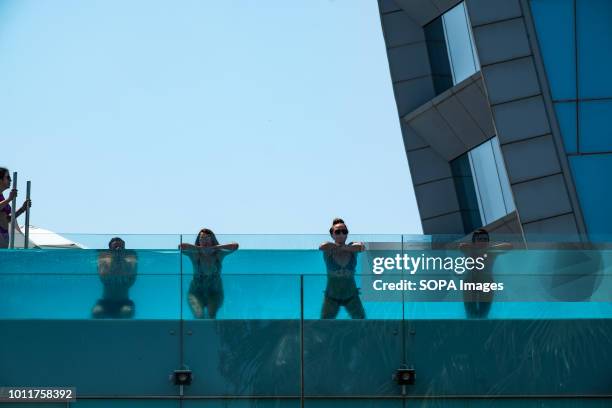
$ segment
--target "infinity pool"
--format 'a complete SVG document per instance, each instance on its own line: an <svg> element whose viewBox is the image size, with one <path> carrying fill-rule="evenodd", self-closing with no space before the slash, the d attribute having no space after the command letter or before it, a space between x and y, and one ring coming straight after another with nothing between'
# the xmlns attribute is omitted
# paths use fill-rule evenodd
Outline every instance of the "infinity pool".
<svg viewBox="0 0 612 408"><path fill-rule="evenodd" d="M301 319L315 319L319 317L326 282L325 267L319 250L239 250L224 259L222 276L225 298L217 319ZM15 250L0 252L0 319L89 319L93 305L102 295L102 285L97 272L98 250ZM135 304L135 319L193 319L186 297L193 272L191 262L177 250L139 250L136 282L130 290L130 296ZM488 317L492 319L525 318L612 318L612 302L606 301L612 293L612 279L608 272L611 258L609 251L601 251L605 259L592 284L594 295L579 301L564 302L537 293L523 301L494 301ZM416 301L408 295L398 301L386 301L363 297L367 318L381 319L464 319L465 312L461 298L445 299L431 294L431 301ZM533 252L517 251L498 258L493 273L501 279L510 274L523 273L522 283L529 282L527 290L534 291L544 285L541 277L533 276L538 260L551 256ZM368 272L364 259L365 255L359 255L357 273ZM357 282L361 287L365 283L358 275ZM348 318L343 310L338 318ZM301 300L303 284L303 311ZM523 265L520 271L515 265Z"/></svg>
<svg viewBox="0 0 612 408"><path fill-rule="evenodd" d="M304 249L241 249L225 259L222 274L225 298L216 320L194 318L185 298L193 272L190 260L175 249L138 249L138 275L130 293L136 312L132 319L91 319L91 309L103 292L97 267L99 250L0 250L0 386L76 386L77 406L236 407L334 407L342 405L354 407L506 407L609 406L612 389L608 368L612 366L612 304L606 300L610 293L610 253L602 251L595 264L582 260L560 282L551 279L575 261L558 263L561 254L516 251L499 256L493 272L497 280L519 275L528 299L541 301L511 301L495 298L488 318L467 319L462 301L442 293L432 294L428 302L404 294L396 301L364 300L367 320L349 320L344 311L336 321L319 319L326 279L321 251ZM393 374L400 365L416 369L416 383L403 390L393 379ZM179 367L193 370L193 383L181 392L168 378ZM564 301L557 288L578 283L579 293L573 301ZM357 271L368 272L368 253L360 255ZM367 280L356 279L362 289Z"/></svg>

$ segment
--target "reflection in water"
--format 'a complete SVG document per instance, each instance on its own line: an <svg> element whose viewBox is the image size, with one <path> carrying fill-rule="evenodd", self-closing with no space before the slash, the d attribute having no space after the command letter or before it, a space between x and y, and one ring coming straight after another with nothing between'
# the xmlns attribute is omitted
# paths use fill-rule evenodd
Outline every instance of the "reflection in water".
<svg viewBox="0 0 612 408"><path fill-rule="evenodd" d="M293 386L297 389L299 382L299 375L295 373L299 368L299 355L300 351L299 342L298 326L288 322L277 322L261 320L241 320L217 325L216 330L220 340L218 371L231 386L232 392L237 395L281 395L286 394L286 389ZM287 377L289 372L296 376Z"/></svg>
<svg viewBox="0 0 612 408"><path fill-rule="evenodd" d="M544 285L548 292L555 300L564 301L588 301L599 287L603 278L602 274L604 267L602 256L600 251L594 249L592 245L587 243L567 243L558 245L560 248L554 252L554 256L546 257L553 261L550 269L554 273L551 275L543 275Z"/></svg>

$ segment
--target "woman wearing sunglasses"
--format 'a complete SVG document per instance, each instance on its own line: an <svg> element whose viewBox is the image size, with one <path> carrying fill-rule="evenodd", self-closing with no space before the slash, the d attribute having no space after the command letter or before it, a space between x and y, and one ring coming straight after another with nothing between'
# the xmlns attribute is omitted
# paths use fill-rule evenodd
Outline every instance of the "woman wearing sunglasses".
<svg viewBox="0 0 612 408"><path fill-rule="evenodd" d="M323 251L324 259L327 269L327 282L321 314L321 319L333 319L337 316L340 306L344 306L352 319L365 319L365 313L355 281L355 274L357 262L357 253L365 250L365 245L359 242L347 244L348 228L342 219L337 218L332 221L332 226L329 231L334 242L325 242L318 248Z"/></svg>
<svg viewBox="0 0 612 408"><path fill-rule="evenodd" d="M183 254L187 255L192 262L194 274L189 289L188 298L191 310L196 318L204 318L204 309L207 309L209 319L214 319L223 302L224 297L221 276L222 262L225 256L237 250L239 246L237 243L232 243L220 245L213 231L207 228L203 228L198 234L194 245L183 243L179 248L183 250Z"/></svg>

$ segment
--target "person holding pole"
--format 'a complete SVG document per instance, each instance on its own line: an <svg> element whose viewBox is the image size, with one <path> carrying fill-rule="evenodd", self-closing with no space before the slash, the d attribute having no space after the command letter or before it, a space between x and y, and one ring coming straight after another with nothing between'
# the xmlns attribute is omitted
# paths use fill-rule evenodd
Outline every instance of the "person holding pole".
<svg viewBox="0 0 612 408"><path fill-rule="evenodd" d="M29 248L29 240L30 218L30 206L27 206L26 210L25 221L25 231L24 248L27 249ZM31 181L27 181L26 201L30 202L31 185Z"/></svg>
<svg viewBox="0 0 612 408"><path fill-rule="evenodd" d="M13 188L10 192L7 198L4 197L3 192L11 187L11 180L9 169L0 166L0 248L8 248L10 240L10 236L8 227L12 219L12 209L10 204L17 196L17 189ZM26 211L31 205L31 200L25 200L21 207L15 211L15 218L18 217Z"/></svg>

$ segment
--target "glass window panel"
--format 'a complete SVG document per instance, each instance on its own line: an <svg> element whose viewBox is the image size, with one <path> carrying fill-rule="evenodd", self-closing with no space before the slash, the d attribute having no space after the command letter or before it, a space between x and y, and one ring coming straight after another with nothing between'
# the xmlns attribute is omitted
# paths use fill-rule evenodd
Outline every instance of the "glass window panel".
<svg viewBox="0 0 612 408"><path fill-rule="evenodd" d="M556 103L554 104L558 121L564 142L565 153L577 153L576 119L576 103L572 102L573 103Z"/></svg>
<svg viewBox="0 0 612 408"><path fill-rule="evenodd" d="M476 63L473 52L473 46L465 10L465 5L464 7L463 2L443 15L443 20L447 43L453 74L455 85L476 72L479 68Z"/></svg>
<svg viewBox="0 0 612 408"><path fill-rule="evenodd" d="M494 137L491 141L492 146L500 183L507 214L515 210L512 194L502 154L500 148L498 137Z"/></svg>
<svg viewBox="0 0 612 408"><path fill-rule="evenodd" d="M612 97L612 77L609 70L612 65L612 11L612 0L576 0L577 14L578 51L579 61L579 88L580 98ZM561 39L555 39L562 45Z"/></svg>
<svg viewBox="0 0 612 408"><path fill-rule="evenodd" d="M478 71L480 67L467 13L464 3L461 3L424 27L435 90L439 94Z"/></svg>
<svg viewBox="0 0 612 408"><path fill-rule="evenodd" d="M612 99L610 100L580 102L579 109L579 137L579 150L586 153L593 152L612 151L612 127L610 127L610 119L612 116Z"/></svg>
<svg viewBox="0 0 612 408"><path fill-rule="evenodd" d="M574 11L573 0L531 0L531 8L541 52L543 57L553 99L574 99L576 95L575 45L574 30Z"/></svg>
<svg viewBox="0 0 612 408"><path fill-rule="evenodd" d="M481 226L492 222L515 210L514 203L511 190L497 137L495 137L454 160L450 163L458 199L460 205L465 232L467 233Z"/></svg>
<svg viewBox="0 0 612 408"><path fill-rule="evenodd" d="M440 94L453 86L452 74L448 57L448 52L445 39L442 17L436 19L424 27L424 31L425 35L434 84L436 94Z"/></svg>
<svg viewBox="0 0 612 408"><path fill-rule="evenodd" d="M609 181L610 174L612 174L612 154L598 155L570 156L570 163L579 198L581 208L587 225L587 229L592 239L603 238L610 239L610 231L612 231L612 217L610 217L610 202L612 202L612 185Z"/></svg>
<svg viewBox="0 0 612 408"><path fill-rule="evenodd" d="M469 156L476 182L476 187L478 191L478 195L482 209L481 215L483 220L483 224L487 224L505 215L506 213L502 190L500 183L496 164L490 140L469 152Z"/></svg>
<svg viewBox="0 0 612 408"><path fill-rule="evenodd" d="M467 233L474 230L482 225L474 181L467 152L457 158L450 163L461 212L465 232Z"/></svg>

